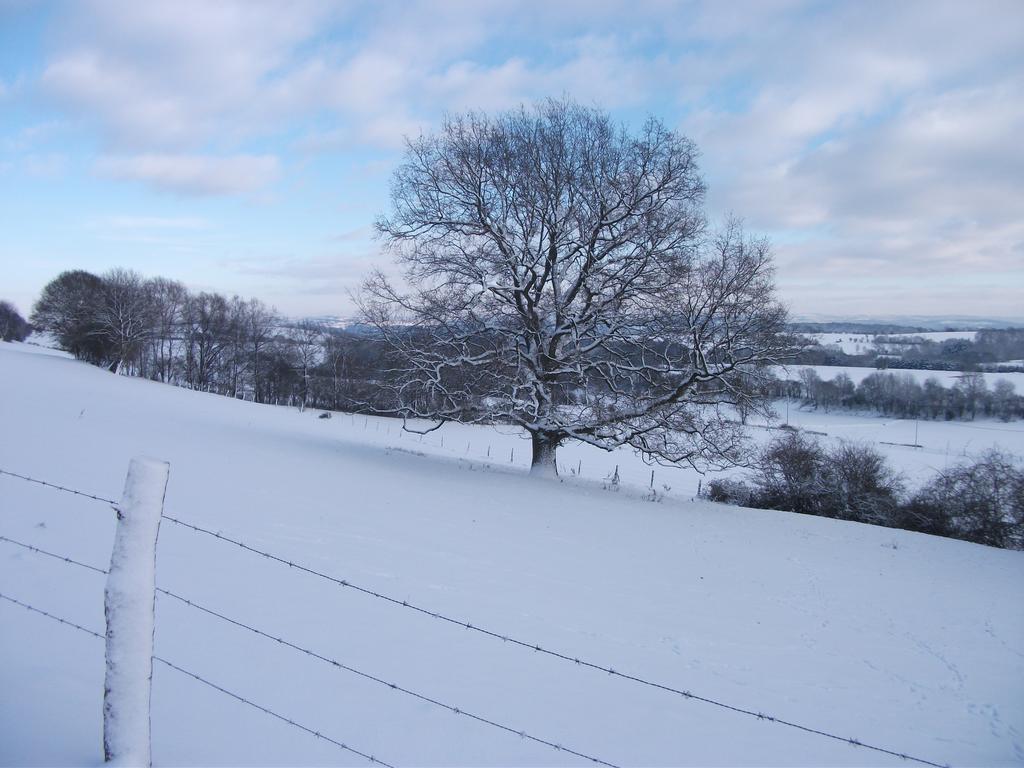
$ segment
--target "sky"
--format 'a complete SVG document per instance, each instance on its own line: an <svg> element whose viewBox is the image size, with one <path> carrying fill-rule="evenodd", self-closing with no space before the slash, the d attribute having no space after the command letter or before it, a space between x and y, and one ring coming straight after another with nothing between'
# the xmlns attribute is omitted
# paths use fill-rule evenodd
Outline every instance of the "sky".
<svg viewBox="0 0 1024 768"><path fill-rule="evenodd" d="M0 295L27 314L43 286L66 268L101 272L117 266L180 280L191 288L260 298L288 315L352 315L350 293L373 267L394 270L373 233L373 221L389 209L389 179L402 158L404 138L435 131L444 115L473 110L498 112L554 95L601 107L629 127L652 115L698 143L712 223L733 215L773 242L779 291L795 316L971 315L1021 318L1024 309L1024 1L826 3L780 0L689 2L572 0L513 2L292 2L157 0L54 3L0 0Z"/></svg>

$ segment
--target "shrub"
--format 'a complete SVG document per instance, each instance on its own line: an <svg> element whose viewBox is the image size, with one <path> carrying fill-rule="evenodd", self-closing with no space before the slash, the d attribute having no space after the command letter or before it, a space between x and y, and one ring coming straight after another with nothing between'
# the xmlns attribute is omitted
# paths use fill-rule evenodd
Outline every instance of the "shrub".
<svg viewBox="0 0 1024 768"><path fill-rule="evenodd" d="M773 440L761 453L756 464L754 481L756 486L752 499L755 506L819 515L826 513L827 503L822 482L826 465L826 454L818 442L797 432L791 432Z"/></svg>
<svg viewBox="0 0 1024 768"><path fill-rule="evenodd" d="M822 481L830 516L875 524L890 525L898 519L898 510L904 490L902 479L888 464L885 457L873 446L855 443L841 443L827 453Z"/></svg>
<svg viewBox="0 0 1024 768"><path fill-rule="evenodd" d="M930 530L981 544L1012 549L1024 549L1024 472L1015 458L997 449L992 449L975 462L958 465L942 472L915 495L906 508L907 522L919 526L918 530Z"/></svg>
<svg viewBox="0 0 1024 768"><path fill-rule="evenodd" d="M768 509L778 509L868 523L950 537L1002 548L1024 549L1024 467L1011 455L994 448L973 463L965 463L941 472L906 501L903 478L889 466L884 456L869 444L843 443L827 450L814 439L799 433L787 433L771 442L762 451L754 470L753 487L735 479L716 479L709 482L705 497L714 501Z"/></svg>
<svg viewBox="0 0 1024 768"><path fill-rule="evenodd" d="M0 340L7 342L14 341L20 342L25 340L31 331L31 326L20 314L12 304L6 301L0 301Z"/></svg>
<svg viewBox="0 0 1024 768"><path fill-rule="evenodd" d="M744 481L725 478L710 480L704 495L711 501L742 506L751 506L752 490Z"/></svg>

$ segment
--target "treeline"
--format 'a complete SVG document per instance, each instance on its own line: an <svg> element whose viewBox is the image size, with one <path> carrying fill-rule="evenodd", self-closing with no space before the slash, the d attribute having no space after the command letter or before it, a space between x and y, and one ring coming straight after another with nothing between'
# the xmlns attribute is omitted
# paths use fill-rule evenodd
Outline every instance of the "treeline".
<svg viewBox="0 0 1024 768"><path fill-rule="evenodd" d="M833 409L870 410L885 415L903 418L955 420L973 419L980 415L1007 421L1024 418L1024 397L1016 393L1014 384L1006 379L997 379L990 389L983 374L975 372L962 374L952 386L946 388L936 377L930 377L921 384L912 374L885 372L872 373L856 385L846 373L840 373L830 380L823 379L813 368L800 369L799 380L778 381L772 396L799 399L805 407L821 408L827 412Z"/></svg>
<svg viewBox="0 0 1024 768"><path fill-rule="evenodd" d="M973 339L951 339L935 341L918 337L900 338L878 337L875 342L881 347L891 347L899 350L899 364L892 367L927 368L934 362L955 366L955 370L987 369L994 364L1024 358L1024 329L991 329L978 331Z"/></svg>
<svg viewBox="0 0 1024 768"><path fill-rule="evenodd" d="M795 362L810 365L869 367L920 370L961 371L996 370L998 365L1007 361L1024 359L1024 328L979 330L973 339L956 338L936 341L919 336L909 335L890 336L878 335L874 337L874 348L859 354L850 354L830 345L810 344L802 350Z"/></svg>
<svg viewBox="0 0 1024 768"><path fill-rule="evenodd" d="M392 367L381 339L365 327L335 328L311 321L290 321L260 301L210 292L191 293L182 283L160 277L148 279L130 270L114 269L100 276L81 270L64 272L45 287L30 317L33 327L52 333L59 345L84 360L114 371L257 402L336 409L387 411L392 405L382 386ZM1009 381L999 380L990 389L980 374L966 374L951 388L932 378L920 385L910 374L876 372L857 385L844 373L825 381L812 369L804 368L798 381L778 381L771 385L770 396L800 399L808 408L869 410L903 418L960 419L987 416L1006 420L1024 418L1024 400ZM0 303L0 330L5 340L24 338L31 328L7 302ZM982 345L1006 355L1022 331L980 331Z"/></svg>
<svg viewBox="0 0 1024 768"><path fill-rule="evenodd" d="M192 293L180 282L161 278L147 279L130 270L114 269L100 276L79 270L62 273L45 287L30 317L34 328L51 333L59 346L85 361L122 373L257 402L337 409L365 401L380 362L375 340L309 321L290 321L260 301L210 292Z"/></svg>
<svg viewBox="0 0 1024 768"><path fill-rule="evenodd" d="M0 340L7 342L15 341L20 342L25 340L31 332L31 325L25 320L11 303L6 301L0 301Z"/></svg>
<svg viewBox="0 0 1024 768"><path fill-rule="evenodd" d="M789 324L789 330L794 333L804 334L837 333L855 335L904 334L915 334L929 331L924 327L886 323L871 323L841 322L835 321L833 322L793 322Z"/></svg>
<svg viewBox="0 0 1024 768"><path fill-rule="evenodd" d="M374 326L354 325L347 330L308 320L290 321L258 300L207 292L192 293L181 283L163 278L145 278L131 270L115 269L99 276L82 270L64 272L45 287L30 317L35 328L52 334L60 347L78 358L125 375L138 376L195 389L263 403L394 414L402 407L396 397L396 368L402 364ZM569 376L551 395L557 405L584 402L589 394ZM459 371L446 372L446 384L457 391L469 386ZM643 365L644 349L619 349L616 353ZM411 394L411 387L402 394L425 408L431 393ZM680 351L655 340L649 348L678 356ZM430 335L421 329L407 328L402 331L413 341L416 334ZM738 374L731 384L737 391L748 383ZM609 385L597 382L590 394L603 386L606 392ZM643 379L631 385L641 387L650 383Z"/></svg>
<svg viewBox="0 0 1024 768"><path fill-rule="evenodd" d="M788 433L770 443L759 455L749 480L712 480L705 495L711 500L764 509L777 509L945 536L1002 548L1024 549L1024 470L1017 459L994 448L974 461L943 470L921 488L909 493L902 477L889 466L884 456L870 445L842 443L830 448L800 433Z"/></svg>

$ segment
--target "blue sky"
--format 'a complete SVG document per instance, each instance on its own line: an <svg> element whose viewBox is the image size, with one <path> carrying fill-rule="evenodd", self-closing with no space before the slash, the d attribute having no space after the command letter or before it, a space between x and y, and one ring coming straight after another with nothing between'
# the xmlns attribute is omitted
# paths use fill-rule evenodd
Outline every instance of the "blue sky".
<svg viewBox="0 0 1024 768"><path fill-rule="evenodd" d="M351 313L348 292L372 266L389 266L372 234L372 220L387 209L389 176L400 159L403 136L433 130L446 111L501 110L544 97L565 95L606 108L628 125L651 113L698 142L714 220L733 213L774 242L780 291L796 315L964 314L1024 317L1024 3L1019 2L649 2L337 2L77 2L69 4L0 0L0 295L27 313L44 284L65 268L103 271L117 265L181 280L191 287L258 297L293 315Z"/></svg>

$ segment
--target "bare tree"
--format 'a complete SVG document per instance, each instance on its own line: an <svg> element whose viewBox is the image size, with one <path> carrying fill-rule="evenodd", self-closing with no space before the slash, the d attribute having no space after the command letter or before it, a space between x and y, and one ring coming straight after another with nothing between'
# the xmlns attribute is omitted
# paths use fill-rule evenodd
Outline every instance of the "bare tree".
<svg viewBox="0 0 1024 768"><path fill-rule="evenodd" d="M299 404L300 410L304 409L308 404L310 392L310 377L313 370L321 361L323 354L325 331L323 324L307 319L299 322L287 328L286 335L294 350L298 371L301 377L300 396Z"/></svg>
<svg viewBox="0 0 1024 768"><path fill-rule="evenodd" d="M29 335L31 327L10 302L0 300L0 341L23 341Z"/></svg>
<svg viewBox="0 0 1024 768"><path fill-rule="evenodd" d="M969 409L972 421L976 416L978 407L984 398L987 391L987 385L984 377L980 372L963 373L955 386L962 392L964 399L966 411Z"/></svg>
<svg viewBox="0 0 1024 768"><path fill-rule="evenodd" d="M183 316L188 297L188 291L182 283L164 278L155 278L149 282L149 290L153 308L154 333L150 341L150 355L152 363L152 377L163 382L170 382L175 374L175 369L182 343L182 330Z"/></svg>
<svg viewBox="0 0 1024 768"><path fill-rule="evenodd" d="M405 415L444 420L495 421L520 425L532 436L534 474L556 474L556 447L571 438L608 449L631 444L649 459L705 466L734 463L741 455L741 429L731 417L736 403L753 404L763 388L743 380L768 374L763 368L786 354L785 311L775 299L769 248L765 241L748 239L735 221L717 236L706 236L703 212L704 184L697 170L695 145L652 118L634 135L613 124L607 114L566 101L550 101L492 118L479 113L447 119L439 133L412 140L393 180L392 213L378 221L378 230L404 267L408 291L400 291L378 272L365 283L360 308L387 340L394 356L391 408Z"/></svg>
<svg viewBox="0 0 1024 768"><path fill-rule="evenodd" d="M1013 415L1013 408L1015 403L1018 399L1015 393L1015 386L1012 382L1005 379L1000 379L995 382L992 391L992 405L994 414L999 417L1002 421L1009 421Z"/></svg>
<svg viewBox="0 0 1024 768"><path fill-rule="evenodd" d="M275 310L268 307L257 299L250 299L246 305L243 316L249 356L249 363L252 377L253 397L256 402L263 402L265 373L264 369L268 346L272 343L275 332L281 320Z"/></svg>
<svg viewBox="0 0 1024 768"><path fill-rule="evenodd" d="M82 270L64 271L45 286L33 309L30 321L34 327L53 334L59 346L79 358L95 364L109 364L111 351L104 341L96 320L97 310L103 305L104 283L102 278Z"/></svg>
<svg viewBox="0 0 1024 768"><path fill-rule="evenodd" d="M223 366L223 359L233 339L228 301L220 294L203 292L188 298L183 315L186 349L186 375L189 387L205 391L213 391L218 379L218 374Z"/></svg>
<svg viewBox="0 0 1024 768"><path fill-rule="evenodd" d="M103 299L95 309L95 320L98 333L112 351L111 370L132 375L138 373L143 346L152 335L155 329L154 306L151 292L144 278L134 271L116 267L103 275Z"/></svg>

